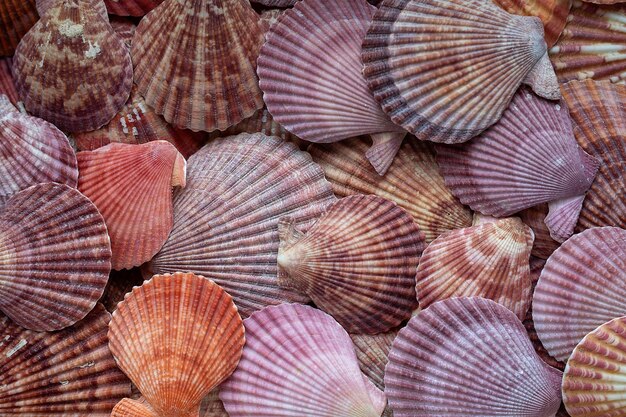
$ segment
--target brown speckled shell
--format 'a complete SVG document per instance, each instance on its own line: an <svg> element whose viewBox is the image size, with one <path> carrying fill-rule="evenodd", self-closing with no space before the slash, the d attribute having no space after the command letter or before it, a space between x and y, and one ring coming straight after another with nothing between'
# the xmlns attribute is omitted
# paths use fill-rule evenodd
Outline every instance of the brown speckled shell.
<svg viewBox="0 0 626 417"><path fill-rule="evenodd" d="M0 7L0 56L10 56L14 54L15 49L22 38L37 21L39 18L35 5L35 0L2 0Z"/></svg>
<svg viewBox="0 0 626 417"><path fill-rule="evenodd" d="M226 411L222 402L219 397L219 387L212 390L203 400L201 404L200 411L200 417L230 417Z"/></svg>
<svg viewBox="0 0 626 417"><path fill-rule="evenodd" d="M163 0L104 0L108 12L114 15L125 16L142 16L149 12L163 2Z"/></svg>
<svg viewBox="0 0 626 417"><path fill-rule="evenodd" d="M55 8L53 7L64 0L35 0L38 14L43 17L50 9ZM89 4L93 9L97 11L104 20L108 22L109 20L106 7L103 0L76 0L79 2L85 2Z"/></svg>

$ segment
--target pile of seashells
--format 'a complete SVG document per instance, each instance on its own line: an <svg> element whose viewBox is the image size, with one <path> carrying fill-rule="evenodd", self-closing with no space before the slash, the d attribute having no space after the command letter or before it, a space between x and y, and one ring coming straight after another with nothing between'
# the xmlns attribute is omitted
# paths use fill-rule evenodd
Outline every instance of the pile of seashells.
<svg viewBox="0 0 626 417"><path fill-rule="evenodd" d="M270 417L275 416L372 417L467 416L626 416L626 0L380 0L137 0L0 0L0 416Z"/></svg>

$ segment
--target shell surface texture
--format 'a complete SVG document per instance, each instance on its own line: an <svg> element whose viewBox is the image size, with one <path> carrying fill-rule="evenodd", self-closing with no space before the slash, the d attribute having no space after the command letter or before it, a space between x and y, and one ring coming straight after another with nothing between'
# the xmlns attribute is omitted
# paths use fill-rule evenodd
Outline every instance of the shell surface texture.
<svg viewBox="0 0 626 417"><path fill-rule="evenodd" d="M5 58L0 58L0 95L6 95L11 103L16 106L19 100L15 83L12 73L12 62L13 62L11 57L7 57Z"/></svg>
<svg viewBox="0 0 626 417"><path fill-rule="evenodd" d="M115 15L124 16L143 16L152 10L165 0L104 0L104 5L105 3L108 12Z"/></svg>
<svg viewBox="0 0 626 417"><path fill-rule="evenodd" d="M37 21L39 17L36 9L35 0L3 0L1 5L0 14L0 56L11 56L22 38Z"/></svg>

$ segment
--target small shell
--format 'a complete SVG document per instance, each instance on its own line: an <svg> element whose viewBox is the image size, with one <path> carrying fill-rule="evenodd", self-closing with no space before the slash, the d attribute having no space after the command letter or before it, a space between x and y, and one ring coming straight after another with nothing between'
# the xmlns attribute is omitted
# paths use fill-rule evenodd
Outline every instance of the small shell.
<svg viewBox="0 0 626 417"><path fill-rule="evenodd" d="M14 80L12 74L11 70L12 66L12 58L8 57L9 58L0 58L0 95L6 95L10 101L13 105L17 105L19 100Z"/></svg>
<svg viewBox="0 0 626 417"><path fill-rule="evenodd" d="M366 138L356 138L330 145L311 145L309 150L315 162L321 165L327 178L332 184L334 193L340 197L355 194L375 194L396 203L411 215L425 236L426 242L430 242L446 231L470 226L472 222L470 211L457 200L446 186L435 161L434 151L429 144L414 140L405 140L393 162L384 176L378 175L365 158L365 151L368 147Z"/></svg>
<svg viewBox="0 0 626 417"><path fill-rule="evenodd" d="M532 229L535 237L531 254L539 258L547 259L561 244L550 237L550 232L545 223L545 219L549 212L548 204L541 204L524 210L519 213L518 214L522 221Z"/></svg>
<svg viewBox="0 0 626 417"><path fill-rule="evenodd" d="M296 229L292 221L282 218L278 225L281 242L278 253L278 282L282 287L295 289L309 296L318 307L334 317L346 330L356 333L374 334L388 331L410 317L417 304L415 297L415 273L421 252L425 249L424 238L410 216L394 203L377 196L356 195L343 198L329 206L328 210L309 230L306 235Z"/></svg>
<svg viewBox="0 0 626 417"><path fill-rule="evenodd" d="M193 0L165 1L141 20L134 37L131 52L134 65L135 81L147 104L152 107L170 123L179 128L210 131L217 129L223 130L250 116L264 105L255 70L258 52L264 40L264 29L257 15L246 0L209 0L198 2Z"/></svg>
<svg viewBox="0 0 626 417"><path fill-rule="evenodd" d="M308 299L291 290L278 287L276 260L279 246L278 221L282 216L289 216L300 223L306 223L320 216L328 204L335 200L330 185L324 178L323 171L311 160L309 155L300 151L293 145L274 137L268 137L261 134L242 134L212 141L191 157L188 163L187 187L174 195L174 227L162 249L153 259L150 266L155 273L186 271L198 273L213 279L232 295L242 315L246 316L267 305L290 301L302 302Z"/></svg>
<svg viewBox="0 0 626 417"><path fill-rule="evenodd" d="M2 5L0 9L0 56L11 56L22 38L37 21L39 18L35 5L35 0L2 0Z"/></svg>
<svg viewBox="0 0 626 417"><path fill-rule="evenodd" d="M385 406L385 396L361 373L351 340L343 328L328 315L311 307L295 304L285 304L278 306L269 306L244 321L247 337L246 345L240 364L234 373L221 387L220 396L230 417L251 417L287 415L337 417L379 417Z"/></svg>
<svg viewBox="0 0 626 417"><path fill-rule="evenodd" d="M111 271L108 282L100 301L105 307L107 311L112 312L116 309L118 304L122 301L127 293L130 293L135 286L140 286L144 281L141 270L137 268L130 269L132 270Z"/></svg>
<svg viewBox="0 0 626 417"><path fill-rule="evenodd" d="M538 18L512 15L504 11L490 1L478 0L392 0L384 3L376 13L363 44L364 74L375 97L392 120L423 140L447 143L457 143L467 141L498 121L521 83L531 84L537 94L550 99L558 99L560 95L557 80L548 60L541 22ZM485 37L493 41L485 43Z"/></svg>
<svg viewBox="0 0 626 417"><path fill-rule="evenodd" d="M470 415L485 417L498 416L550 417L555 415L561 402L560 388L562 372L548 366L537 356L522 324L511 311L492 301L480 298L457 298L442 301L434 304L409 321L408 325L399 332L390 351L385 377L385 391L396 417L434 416L439 417Z"/></svg>
<svg viewBox="0 0 626 417"><path fill-rule="evenodd" d="M389 332L375 335L349 334L352 339L360 368L364 375L368 377L380 390L384 390L384 374L385 368L388 362L388 356L393 342L398 332L394 330Z"/></svg>
<svg viewBox="0 0 626 417"><path fill-rule="evenodd" d="M117 403L111 413L111 417L159 417L159 415L143 398L140 400L135 400L127 398L122 399L121 401Z"/></svg>
<svg viewBox="0 0 626 417"><path fill-rule="evenodd" d="M626 8L623 4L609 5L598 5L574 0L572 9L568 18L568 22L559 40L550 51L550 57L560 82L591 78L599 80L606 79L614 83L624 83L626 78L626 59L624 55L626 51Z"/></svg>
<svg viewBox="0 0 626 417"><path fill-rule="evenodd" d="M69 326L86 316L103 293L111 266L110 262L111 254L109 239L104 221L97 209L88 199L76 190L65 185L49 183L32 186L19 192L9 199L0 215L0 305L0 309L19 325L32 330L41 331L59 330Z"/></svg>
<svg viewBox="0 0 626 417"><path fill-rule="evenodd" d="M533 297L533 318L537 332L543 344L551 355L560 360L565 361L579 341L589 332L604 322L626 314L626 231L618 228L604 227L587 230L572 237L553 253L545 265Z"/></svg>
<svg viewBox="0 0 626 417"><path fill-rule="evenodd" d="M35 0L37 12L42 17L49 11L64 0ZM80 2L88 3L104 20L108 22L109 20L106 7L103 0L76 0Z"/></svg>
<svg viewBox="0 0 626 417"><path fill-rule="evenodd" d="M108 123L121 108L129 97L133 78L130 56L122 41L108 24L88 2L63 0L55 4L24 37L17 48L13 62L13 71L19 96L29 112L54 124L62 130L75 132L94 130Z"/></svg>
<svg viewBox="0 0 626 417"><path fill-rule="evenodd" d="M155 276L140 287L136 287L117 308L109 326L109 346L118 366L128 375L158 416L197 416L202 398L232 373L240 359L244 343L244 326L231 297L220 287L212 281L193 274L176 273Z"/></svg>
<svg viewBox="0 0 626 417"><path fill-rule="evenodd" d="M155 8L164 1L162 0L104 0L108 12L114 15L125 16L143 16Z"/></svg>
<svg viewBox="0 0 626 417"><path fill-rule="evenodd" d="M97 304L92 312L79 322L67 329L50 333L39 333L23 329L4 316L0 317L0 371L3 380L0 386L0 415L5 416L53 416L76 417L83 416L108 417L117 401L131 393L130 383L123 373L118 369L108 348L107 332L110 316L101 304Z"/></svg>

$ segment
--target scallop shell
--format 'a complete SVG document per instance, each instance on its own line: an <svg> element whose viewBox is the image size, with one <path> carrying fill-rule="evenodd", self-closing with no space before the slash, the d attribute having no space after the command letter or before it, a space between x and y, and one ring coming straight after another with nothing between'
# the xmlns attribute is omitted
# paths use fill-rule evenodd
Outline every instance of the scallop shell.
<svg viewBox="0 0 626 417"><path fill-rule="evenodd" d="M230 295L212 281L194 274L176 273L155 276L140 287L136 287L117 308L109 326L109 346L118 366L128 375L158 416L187 416L198 415L201 399L234 371L241 356L244 343L244 326Z"/></svg>
<svg viewBox="0 0 626 417"><path fill-rule="evenodd" d="M125 398L118 403L117 403L111 413L111 417L159 417L159 414L152 409L149 404L144 401L135 400L127 398Z"/></svg>
<svg viewBox="0 0 626 417"><path fill-rule="evenodd" d="M203 400L201 405L200 412L200 417L230 417L226 411L222 402L219 397L219 387L210 392Z"/></svg>
<svg viewBox="0 0 626 417"><path fill-rule="evenodd" d="M578 227L580 231L587 228L603 226L612 226L626 228L626 202L624 198L624 191L626 188L626 161L614 163L601 166L597 176L585 199L580 215Z"/></svg>
<svg viewBox="0 0 626 417"><path fill-rule="evenodd" d="M560 360L566 360L579 341L589 332L604 322L626 314L626 230L610 227L590 229L574 236L567 241L548 259L536 288L533 299L533 318L537 332L543 344L551 355Z"/></svg>
<svg viewBox="0 0 626 417"><path fill-rule="evenodd" d="M12 74L11 70L12 66L12 58L8 57L9 58L0 58L0 95L6 95L12 104L17 105L19 100L14 80Z"/></svg>
<svg viewBox="0 0 626 417"><path fill-rule="evenodd" d="M583 151L576 143L565 105L551 103L535 96L525 87L514 96L511 105L499 122L474 140L462 145L437 147L438 161L446 183L458 198L474 210L484 214L502 217L548 201L550 210L546 222L552 237L558 241L562 241L573 232L584 196L594 179L598 168L598 161Z"/></svg>
<svg viewBox="0 0 626 417"><path fill-rule="evenodd" d="M69 326L86 316L103 293L111 266L110 261L111 254L109 239L103 218L91 202L76 190L65 185L49 183L32 186L19 192L9 199L0 215L0 309L20 326L37 331L47 331L58 330Z"/></svg>
<svg viewBox="0 0 626 417"><path fill-rule="evenodd" d="M142 19L136 31L131 50L135 73L135 81L146 102L174 126L199 131L223 130L250 116L264 105L255 72L258 52L264 40L264 29L257 14L252 10L247 0L211 0L200 2L189 0L175 1L167 0Z"/></svg>
<svg viewBox="0 0 626 417"><path fill-rule="evenodd" d="M146 263L158 252L167 238L173 226L172 187L184 187L186 179L186 161L171 143L164 141L155 141L140 145L133 145L113 143L94 151L79 152L77 156L80 174L78 188L81 192L92 200L104 218L111 238L112 264L113 270L126 269Z"/></svg>
<svg viewBox="0 0 626 417"><path fill-rule="evenodd" d="M299 0L252 0L252 2L260 4L265 6L272 7L290 7L295 5L298 1Z"/></svg>
<svg viewBox="0 0 626 417"><path fill-rule="evenodd" d="M100 301L105 307L107 311L112 312L116 309L118 304L122 301L127 293L130 293L135 286L140 286L144 281L141 270L137 268L134 268L129 270L115 271L111 271L108 282Z"/></svg>
<svg viewBox="0 0 626 417"><path fill-rule="evenodd" d="M378 175L365 158L364 154L368 146L365 138L355 138L346 141L329 145L311 145L309 150L315 162L321 165L327 178L332 184L334 193L340 197L355 194L375 194L396 203L410 214L424 234L426 242L430 242L441 234L454 229L470 226L472 222L470 211L457 200L446 186L437 166L433 149L426 143L414 140L406 140L403 144L386 174L382 177Z"/></svg>
<svg viewBox="0 0 626 417"><path fill-rule="evenodd" d="M278 221L282 216L289 216L301 224L309 222L322 214L327 205L335 200L330 185L325 181L323 171L311 160L309 155L300 151L293 145L276 138L257 134L242 134L212 141L191 157L188 162L187 187L174 195L174 226L166 243L152 261L150 267L156 273L190 271L209 277L225 288L233 296L242 315L246 316L267 305L290 301L306 301L306 297L278 286L276 260L279 246Z"/></svg>
<svg viewBox="0 0 626 417"><path fill-rule="evenodd" d="M466 142L499 120L521 83L531 84L537 94L550 99L558 99L560 95L557 81L548 59L541 23L538 18L512 15L504 11L489 0L393 0L384 3L376 13L363 44L364 74L375 97L392 120L423 140L447 143ZM493 40L486 44L484 37Z"/></svg>
<svg viewBox="0 0 626 417"><path fill-rule="evenodd" d="M626 51L626 8L623 4L607 5L592 4L575 0L564 31L556 45L550 49L550 57L558 77L561 82L591 78L596 79L607 79L614 83L624 83L626 79L626 59L624 55Z"/></svg>
<svg viewBox="0 0 626 417"><path fill-rule="evenodd" d="M133 78L130 56L122 41L108 24L88 2L70 0L61 0L47 12L22 40L17 48L13 62L13 71L19 96L29 112L54 124L62 130L77 132L94 130L108 123L123 106L129 96Z"/></svg>
<svg viewBox="0 0 626 417"><path fill-rule="evenodd" d="M14 54L15 49L22 38L37 21L39 17L35 5L35 0L2 0L2 6L0 10L0 56L10 56Z"/></svg>
<svg viewBox="0 0 626 417"><path fill-rule="evenodd" d="M573 417L610 416L623 416L626 412L626 393L624 389L624 369L626 365L626 317L620 317L600 326L588 334L584 338L575 348L568 362L564 375L562 387L563 391L563 399L568 413Z"/></svg>
<svg viewBox="0 0 626 417"><path fill-rule="evenodd" d="M410 216L394 203L377 196L363 196L355 195L340 199L329 207L327 212L311 227L306 235L296 229L291 219L281 219L278 226L281 241L278 253L278 282L282 287L294 289L308 295L319 308L331 315L349 332L373 334L389 331L411 316L411 312L418 306L415 297L415 273L421 252L425 249L424 238Z"/></svg>
<svg viewBox="0 0 626 417"><path fill-rule="evenodd" d="M259 56L258 69L260 84L268 109L276 120L304 140L320 143L333 142L363 134L373 134L373 145L366 155L379 174L384 174L401 144L406 131L392 123L382 110L372 95L362 74L361 45L376 9L364 0L331 0L297 2L293 9L286 11L277 23L272 26Z"/></svg>
<svg viewBox="0 0 626 417"><path fill-rule="evenodd" d="M165 0L104 0L108 12L114 15L127 16L143 16L155 8Z"/></svg>
<svg viewBox="0 0 626 417"><path fill-rule="evenodd" d="M384 390L384 374L385 368L388 362L388 357L393 341L398 333L395 329L386 333L381 333L376 335L354 334L350 334L355 350L361 371L381 390Z"/></svg>
<svg viewBox="0 0 626 417"><path fill-rule="evenodd" d="M246 417L287 415L341 417L357 416L366 417L379 417L385 406L385 396L361 373L351 340L343 328L328 315L311 307L295 304L285 304L278 306L271 306L255 313L244 321L247 337L246 345L240 364L234 373L221 387L220 396L230 417Z"/></svg>
<svg viewBox="0 0 626 417"><path fill-rule="evenodd" d="M38 12L39 16L43 16L51 9L63 1L64 0L35 0L37 12ZM103 19L108 22L109 20L106 7L103 0L76 0L79 2L88 3L94 10L98 12Z"/></svg>
<svg viewBox="0 0 626 417"><path fill-rule="evenodd" d="M32 185L48 182L64 183L71 187L76 187L78 180L78 171L76 157L66 136L53 125L41 119L20 113L10 104L5 96L0 96L0 152L0 208L4 205L7 199L15 193Z"/></svg>
<svg viewBox="0 0 626 417"><path fill-rule="evenodd" d="M549 212L548 204L541 204L524 210L519 213L518 214L522 221L532 229L535 237L531 254L539 258L547 259L561 244L550 237L550 232L545 223L545 219Z"/></svg>
<svg viewBox="0 0 626 417"><path fill-rule="evenodd" d="M438 416L520 416L547 417L555 415L561 402L560 388L562 372L548 366L537 356L522 324L510 310L490 300L479 298L457 298L442 301L434 304L409 321L408 325L400 331L393 344L385 374L385 391L396 417Z"/></svg>
<svg viewBox="0 0 626 417"><path fill-rule="evenodd" d="M135 33L137 27L133 20L129 18L117 16L111 16L110 21L111 26L115 32L123 41L130 51L131 43ZM132 100L133 93L131 90L131 96L128 100ZM133 84L133 90L137 89Z"/></svg>
<svg viewBox="0 0 626 417"><path fill-rule="evenodd" d="M102 305L97 304L92 312L79 322L72 326L63 330L51 333L39 333L23 329L4 316L0 317L0 371L3 379L0 388L0 415L5 416L62 416L66 417L91 416L109 416L114 405L123 397L130 394L130 382L116 366L107 345L107 330L110 317Z"/></svg>

